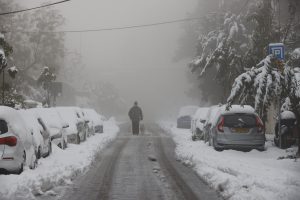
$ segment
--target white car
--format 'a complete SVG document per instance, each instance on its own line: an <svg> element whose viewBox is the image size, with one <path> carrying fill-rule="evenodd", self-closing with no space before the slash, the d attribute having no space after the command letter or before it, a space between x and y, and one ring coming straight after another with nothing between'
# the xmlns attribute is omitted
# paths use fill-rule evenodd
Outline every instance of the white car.
<svg viewBox="0 0 300 200"><path fill-rule="evenodd" d="M79 144L80 142L85 140L87 136L87 133L85 125L86 122L85 119L84 120L81 111L80 113L80 108L76 107L57 107L55 108L63 120L69 125L67 129L66 127L67 142L70 143Z"/></svg>
<svg viewBox="0 0 300 200"><path fill-rule="evenodd" d="M207 114L205 118L206 118L206 122L204 124L203 133L204 137L204 141L207 142L209 141L209 136L210 130L212 126L212 124L215 120L217 117L217 115L221 107L222 106L216 105L212 106L211 106L207 112Z"/></svg>
<svg viewBox="0 0 300 200"><path fill-rule="evenodd" d="M194 116L192 117L191 124L192 140L194 141L198 139L202 140L204 139L203 128L204 130L204 125L207 119L207 114L209 110L209 108L207 107L202 107L198 108Z"/></svg>
<svg viewBox="0 0 300 200"><path fill-rule="evenodd" d="M59 114L56 110L55 108L33 108L26 111L34 113L37 116L42 119L46 128L49 132L50 133L51 141L59 147L63 149L67 148L67 137L65 129L69 126L68 125Z"/></svg>
<svg viewBox="0 0 300 200"><path fill-rule="evenodd" d="M43 119L35 115L35 113L25 110L19 110L18 112L20 113L24 120L28 128L32 131L34 139L35 146L35 150L37 153L37 158L46 157L50 155L52 151L51 140L50 134L44 123Z"/></svg>
<svg viewBox="0 0 300 200"><path fill-rule="evenodd" d="M95 110L91 109L83 109L86 114L87 119L88 117L89 123L88 122L90 128L91 126L93 130L91 130L91 132L98 133L103 133L103 117L96 112Z"/></svg>
<svg viewBox="0 0 300 200"><path fill-rule="evenodd" d="M29 166L31 169L36 167L37 161L35 148L34 143L33 133L29 130L25 123L23 119L17 111L9 107L4 106L0 106L0 171L3 173L21 173L25 166Z"/></svg>
<svg viewBox="0 0 300 200"><path fill-rule="evenodd" d="M192 128L191 127L191 122L192 116L195 114L196 110L200 107L196 106L185 106L181 108L180 107L179 113L177 119L177 128L188 129Z"/></svg>

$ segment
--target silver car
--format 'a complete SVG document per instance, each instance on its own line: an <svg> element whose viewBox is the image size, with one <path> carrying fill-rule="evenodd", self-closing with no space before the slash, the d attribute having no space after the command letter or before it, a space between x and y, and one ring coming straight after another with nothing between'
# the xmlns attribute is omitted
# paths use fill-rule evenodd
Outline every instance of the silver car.
<svg viewBox="0 0 300 200"><path fill-rule="evenodd" d="M0 173L22 173L24 166L28 166L31 168L35 168L37 163L37 159L34 144L33 134L28 128L23 120L17 111L11 108L3 106L0 106Z"/></svg>
<svg viewBox="0 0 300 200"><path fill-rule="evenodd" d="M221 107L212 124L209 133L209 144L213 146L215 150L231 149L235 149L248 150L253 149L264 150L265 146L265 141L264 126L261 120L254 110L251 106L247 106L233 105L229 111L226 110L225 106Z"/></svg>

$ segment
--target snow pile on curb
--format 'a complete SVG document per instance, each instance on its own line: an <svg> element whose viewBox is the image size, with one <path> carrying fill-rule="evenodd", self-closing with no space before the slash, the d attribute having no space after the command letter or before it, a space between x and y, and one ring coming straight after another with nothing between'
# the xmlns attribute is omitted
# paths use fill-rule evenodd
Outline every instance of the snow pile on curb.
<svg viewBox="0 0 300 200"><path fill-rule="evenodd" d="M35 199L34 196L42 194L50 190L56 186L70 183L74 178L88 169L92 163L96 154L107 146L110 142L116 138L119 129L114 120L113 119L104 123L104 134L96 134L90 137L84 142L79 145L68 144L68 149L62 150L53 144L53 152L49 157L40 159L38 166L34 171L27 168L25 170L21 175L0 175L0 181L1 185L0 190L0 199Z"/></svg>
<svg viewBox="0 0 300 200"><path fill-rule="evenodd" d="M161 128L171 134L176 144L176 154L180 160L193 167L196 172L213 188L217 190L224 198L233 200L237 199L260 200L274 200L278 199L300 200L300 194L299 190L300 186L300 161L291 159L278 160L279 156L284 156L295 152L297 148L292 148L288 150L282 150L273 146L270 140L266 143L267 150L263 152L255 150L248 152L244 152L232 150L226 150L221 152L217 152L202 141L192 142L190 130L178 129L170 123L160 123Z"/></svg>

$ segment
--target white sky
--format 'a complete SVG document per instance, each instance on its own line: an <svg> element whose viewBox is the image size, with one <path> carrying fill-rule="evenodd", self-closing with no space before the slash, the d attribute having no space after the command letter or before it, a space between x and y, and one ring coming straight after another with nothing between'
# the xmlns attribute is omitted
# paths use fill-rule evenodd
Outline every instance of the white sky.
<svg viewBox="0 0 300 200"><path fill-rule="evenodd" d="M71 33L67 35L67 46L70 50L75 49L82 54L84 62L90 72L90 78L95 79L99 79L111 82L116 86L127 103L129 107L134 100L138 100L145 111L147 117L147 112L152 116L161 115L162 110L175 112L178 106L192 103L192 100L184 97L184 93L189 86L186 79L187 61L183 61L180 63L172 63L174 53L177 48L178 40L183 32L180 23L154 27L148 27L141 29L119 30L94 33ZM66 19L66 25L63 29L70 30L104 28L134 25L152 23L177 19L185 18L188 12L192 12L194 7L196 6L197 0L73 0L70 2L54 6L60 10ZM42 2L48 2L41 0L22 0L28 7L38 5Z"/></svg>

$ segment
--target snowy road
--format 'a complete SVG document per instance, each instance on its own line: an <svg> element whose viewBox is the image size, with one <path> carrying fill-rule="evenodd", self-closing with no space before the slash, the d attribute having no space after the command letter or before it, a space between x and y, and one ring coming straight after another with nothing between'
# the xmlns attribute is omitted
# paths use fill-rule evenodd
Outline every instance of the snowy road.
<svg viewBox="0 0 300 200"><path fill-rule="evenodd" d="M84 175L75 180L73 185L72 185L64 191L64 195L60 196L59 199L67 200L98 199L118 199L122 200L135 199L149 199L153 200L158 199L204 199L218 199L216 192L212 190L189 168L176 161L174 154L174 144L171 138L165 134L155 125L147 126L148 130L142 135L138 136L134 136L128 133L128 125L123 125L119 135L109 148L100 153L93 167Z"/></svg>

